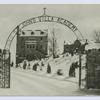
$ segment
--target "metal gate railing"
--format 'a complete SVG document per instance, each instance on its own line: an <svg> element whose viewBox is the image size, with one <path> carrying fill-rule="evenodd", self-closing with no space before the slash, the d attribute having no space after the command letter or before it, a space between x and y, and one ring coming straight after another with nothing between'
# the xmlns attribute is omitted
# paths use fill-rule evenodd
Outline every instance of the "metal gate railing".
<svg viewBox="0 0 100 100"><path fill-rule="evenodd" d="M3 50L0 56L0 88L10 88L10 52L7 50Z"/></svg>
<svg viewBox="0 0 100 100"><path fill-rule="evenodd" d="M86 83L87 89L92 88L96 89L100 89L100 48L99 50L95 49L91 49L93 50L89 50L87 54L87 74Z"/></svg>

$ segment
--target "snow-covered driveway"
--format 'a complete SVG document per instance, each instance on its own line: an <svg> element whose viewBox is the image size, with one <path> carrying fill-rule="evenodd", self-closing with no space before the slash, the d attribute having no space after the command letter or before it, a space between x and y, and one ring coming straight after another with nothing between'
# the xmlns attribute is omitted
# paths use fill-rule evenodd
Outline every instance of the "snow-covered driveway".
<svg viewBox="0 0 100 100"><path fill-rule="evenodd" d="M73 83L68 81L63 81L55 79L44 77L38 75L38 76L34 73L31 71L26 71L19 69L12 69L11 72L11 88L9 89L0 89L0 95L5 96L3 95L14 96L62 96L77 95L86 95L86 93L84 92L80 92L80 90L78 88L78 84Z"/></svg>

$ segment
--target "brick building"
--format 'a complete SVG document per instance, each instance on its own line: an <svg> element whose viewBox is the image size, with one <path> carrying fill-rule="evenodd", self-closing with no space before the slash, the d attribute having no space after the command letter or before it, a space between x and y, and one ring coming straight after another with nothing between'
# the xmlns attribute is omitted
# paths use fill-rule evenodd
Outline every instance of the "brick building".
<svg viewBox="0 0 100 100"><path fill-rule="evenodd" d="M45 29L45 31L39 30L31 31L33 30L22 30L17 34L17 38L16 51L16 62L17 64L21 62L25 59L26 59L30 61L36 59L38 59L45 58L48 53L47 46L48 48L48 33Z"/></svg>

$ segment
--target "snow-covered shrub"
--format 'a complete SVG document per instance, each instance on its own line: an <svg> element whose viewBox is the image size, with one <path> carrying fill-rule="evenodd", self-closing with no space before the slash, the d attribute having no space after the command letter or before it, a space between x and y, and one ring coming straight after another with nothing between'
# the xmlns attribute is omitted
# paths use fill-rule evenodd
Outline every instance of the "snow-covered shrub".
<svg viewBox="0 0 100 100"><path fill-rule="evenodd" d="M63 73L62 69L58 69L57 71L57 75L63 75Z"/></svg>

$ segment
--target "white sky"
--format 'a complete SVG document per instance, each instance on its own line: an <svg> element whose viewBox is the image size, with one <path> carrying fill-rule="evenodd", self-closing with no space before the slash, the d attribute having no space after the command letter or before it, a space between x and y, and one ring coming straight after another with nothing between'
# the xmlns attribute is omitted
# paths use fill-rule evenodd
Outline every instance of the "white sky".
<svg viewBox="0 0 100 100"><path fill-rule="evenodd" d="M62 5L49 5L45 4L37 5L21 5L23 4L17 5L9 5L5 4L7 5L0 5L0 48L3 48L5 44L7 38L10 33L18 24L27 19L38 16L42 15L43 11L43 8L46 7L47 9L46 13L49 15L57 16L62 17L70 21L75 25L76 25L83 35L85 39L86 38L87 38L91 40L93 31L96 30L100 30L100 5L66 5L68 4ZM67 27L63 26L64 25L50 23L46 24L41 23L41 24L32 25L28 27L27 28L27 29L31 29L33 30L39 28L48 28L48 26L51 30L53 26L55 29L59 42L60 40L59 44L63 44L62 43L65 39L69 41L73 41L73 39L72 39L74 36L72 32ZM16 44L14 43L13 42L12 47Z"/></svg>

